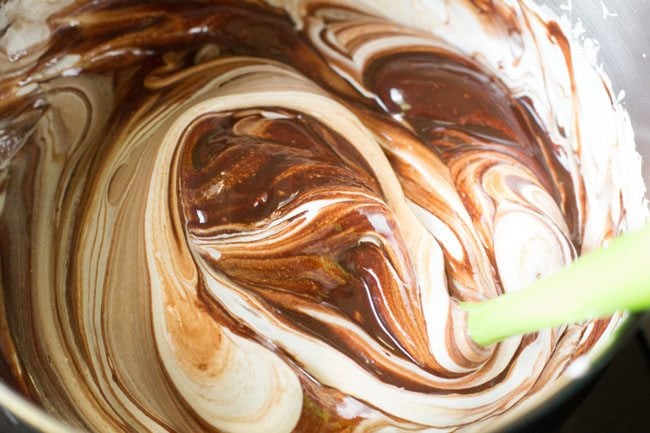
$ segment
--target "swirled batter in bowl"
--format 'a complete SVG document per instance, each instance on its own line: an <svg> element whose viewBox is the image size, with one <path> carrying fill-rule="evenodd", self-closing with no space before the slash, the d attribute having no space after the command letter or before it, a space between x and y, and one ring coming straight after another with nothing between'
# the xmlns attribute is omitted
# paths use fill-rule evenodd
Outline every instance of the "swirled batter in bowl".
<svg viewBox="0 0 650 433"><path fill-rule="evenodd" d="M566 23L549 18L548 12L524 2L275 0L268 3L216 0L205 2L99 2L49 6L51 10L29 11L19 2L4 3L0 44L0 247L2 300L2 369L8 381L56 417L85 430L108 432L365 432L482 430L559 389L573 360L590 356L620 322L620 318L554 329L482 348L467 335L459 302L485 299L519 289L644 220L643 184L629 122L604 75L591 62L581 44L565 35Z"/></svg>

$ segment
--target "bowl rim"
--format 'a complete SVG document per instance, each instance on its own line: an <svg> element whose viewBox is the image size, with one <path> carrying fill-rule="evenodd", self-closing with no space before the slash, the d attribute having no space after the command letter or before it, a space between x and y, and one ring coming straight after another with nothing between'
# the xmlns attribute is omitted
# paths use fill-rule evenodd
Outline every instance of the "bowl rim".
<svg viewBox="0 0 650 433"><path fill-rule="evenodd" d="M565 377L557 390L549 389L549 395L541 399L533 406L514 418L507 414L492 425L487 425L482 431L488 432L511 431L543 417L555 410L595 378L597 374L601 372L611 360L617 351L635 331L642 314L623 316L614 330L601 347L594 353L587 355L588 366L584 374L577 377ZM87 433L70 425L59 419L0 380L0 407L8 412L18 420L39 433Z"/></svg>
<svg viewBox="0 0 650 433"><path fill-rule="evenodd" d="M615 326L612 332L602 344L586 355L587 367L580 375L568 376L565 371L555 380L561 382L543 392L532 407L524 409L522 414L514 414L514 409L509 411L512 415L506 413L492 425L488 426L485 432L507 432L521 429L527 424L540 420L549 415L594 380L607 366L621 347L633 336L638 327L642 314L625 314Z"/></svg>

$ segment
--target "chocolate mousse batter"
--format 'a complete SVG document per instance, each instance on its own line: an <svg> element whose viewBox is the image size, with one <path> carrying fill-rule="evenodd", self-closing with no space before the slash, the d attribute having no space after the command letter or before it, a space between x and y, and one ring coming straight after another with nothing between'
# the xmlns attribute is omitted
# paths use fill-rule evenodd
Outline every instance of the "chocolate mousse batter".
<svg viewBox="0 0 650 433"><path fill-rule="evenodd" d="M519 289L641 221L642 198L629 192L614 163L635 150L620 106L606 101L616 133L603 136L603 144L584 142L586 104L575 77L598 71L577 65L575 49L558 24L522 2L438 2L444 16L435 30L434 3L327 1L254 1L216 0L204 2L74 2L46 12L46 21L29 21L45 37L13 51L10 38L21 26L5 26L0 41L0 199L1 373L5 380L56 417L84 430L108 432L423 432L480 430L553 386L575 358L587 354L618 325L620 318L549 330L482 348L471 342L458 302L486 299ZM612 95L603 80L594 95ZM453 30L461 17L466 34ZM512 61L492 61L502 52ZM432 17L405 23L407 16Z"/></svg>

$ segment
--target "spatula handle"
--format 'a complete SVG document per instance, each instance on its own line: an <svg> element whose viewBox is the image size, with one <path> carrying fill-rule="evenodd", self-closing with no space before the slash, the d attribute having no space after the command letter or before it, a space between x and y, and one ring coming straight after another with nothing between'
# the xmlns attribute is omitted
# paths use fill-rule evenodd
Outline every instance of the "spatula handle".
<svg viewBox="0 0 650 433"><path fill-rule="evenodd" d="M550 327L609 316L620 310L636 312L650 309L650 223L643 228L624 235L612 241L608 247L582 256L569 266L548 277L538 280L522 290L480 303L465 303L460 306L468 311L468 329L473 340L484 347L512 336L526 334Z"/></svg>

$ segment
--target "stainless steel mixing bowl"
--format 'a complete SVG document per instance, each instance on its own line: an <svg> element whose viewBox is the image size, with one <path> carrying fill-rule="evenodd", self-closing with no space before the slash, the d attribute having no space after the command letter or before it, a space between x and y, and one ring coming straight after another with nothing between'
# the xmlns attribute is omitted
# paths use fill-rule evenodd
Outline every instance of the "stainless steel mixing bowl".
<svg viewBox="0 0 650 433"><path fill-rule="evenodd" d="M650 0L627 0L623 2L615 0L537 0L561 14L566 14L574 24L580 20L588 35L600 43L599 58L612 81L615 92L626 91L623 103L630 115L635 132L637 145L645 160L650 159L650 84L647 80L650 75L650 30L646 24L650 19ZM75 431L51 417L8 387L0 382L0 409L13 426L11 431L20 432L34 431L52 433L71 433ZM583 377L574 380L551 398L540 405L520 419L510 420L500 427L507 429L525 426L541 416L550 413L562 403L588 384L613 354L627 334L635 327L636 318L631 318L611 340L608 350L594 363ZM643 168L646 184L650 184L650 164L645 163Z"/></svg>

